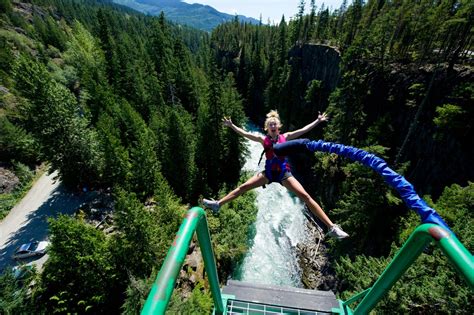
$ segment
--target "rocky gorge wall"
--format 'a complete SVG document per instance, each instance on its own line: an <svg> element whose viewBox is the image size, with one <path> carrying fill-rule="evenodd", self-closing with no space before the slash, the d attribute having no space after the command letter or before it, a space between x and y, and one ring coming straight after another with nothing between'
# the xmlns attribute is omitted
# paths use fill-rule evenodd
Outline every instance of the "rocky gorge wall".
<svg viewBox="0 0 474 315"><path fill-rule="evenodd" d="M304 83L307 84L312 80L317 80L322 81L325 89L332 92L336 87L340 78L340 67L341 57L340 53L337 49L330 46L317 44L307 44L293 47L289 54L290 58L299 59L298 66Z"/></svg>

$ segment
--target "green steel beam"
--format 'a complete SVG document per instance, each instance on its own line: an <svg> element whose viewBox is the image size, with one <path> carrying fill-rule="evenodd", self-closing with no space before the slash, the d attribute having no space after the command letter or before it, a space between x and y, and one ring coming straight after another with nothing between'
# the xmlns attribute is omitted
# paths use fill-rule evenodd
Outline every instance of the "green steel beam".
<svg viewBox="0 0 474 315"><path fill-rule="evenodd" d="M353 314L368 314L395 283L413 263L431 241L434 241L442 250L454 266L458 273L465 279L472 290L474 290L474 259L472 255L460 242L455 235L438 225L432 224L424 224L417 227L389 265L375 283L369 290L354 311ZM347 306L347 301L342 304ZM346 312L351 310L347 307ZM350 300L355 301L355 298Z"/></svg>
<svg viewBox="0 0 474 315"><path fill-rule="evenodd" d="M189 210L178 231L154 283L149 294L141 313L142 315L155 314L164 314L169 302L180 270L183 264L190 242L195 231L197 231L198 239L202 253L206 272L208 276L216 312L216 314L222 314L224 310L222 301L214 256L211 244L205 212L202 208L194 207Z"/></svg>
<svg viewBox="0 0 474 315"><path fill-rule="evenodd" d="M216 314L222 314L224 310L219 283L215 259L211 243L209 230L204 210L198 208L204 213L197 227L197 231L196 231L202 254L205 266L205 268L209 281L216 312Z"/></svg>

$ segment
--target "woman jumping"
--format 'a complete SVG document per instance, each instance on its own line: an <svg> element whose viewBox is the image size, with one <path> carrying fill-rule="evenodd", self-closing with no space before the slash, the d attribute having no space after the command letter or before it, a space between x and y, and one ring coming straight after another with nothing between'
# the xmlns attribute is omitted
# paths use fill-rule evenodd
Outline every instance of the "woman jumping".
<svg viewBox="0 0 474 315"><path fill-rule="evenodd" d="M211 209L217 214L221 206L233 200L244 193L252 189L274 182L278 182L299 197L308 207L329 229L328 235L338 239L342 239L350 236L338 225L333 223L325 213L317 202L310 196L299 182L291 173L290 166L285 156L277 156L273 151L273 145L297 138L313 129L317 125L322 122L327 121L328 118L325 113L319 114L316 120L302 128L291 132L280 134L280 129L282 125L280 121L278 111L272 110L267 115L264 128L267 133L267 136L252 134L233 124L230 118L223 118L224 125L250 140L258 142L263 145L266 158L265 170L255 175L241 185L219 200L213 200L203 199L203 205Z"/></svg>

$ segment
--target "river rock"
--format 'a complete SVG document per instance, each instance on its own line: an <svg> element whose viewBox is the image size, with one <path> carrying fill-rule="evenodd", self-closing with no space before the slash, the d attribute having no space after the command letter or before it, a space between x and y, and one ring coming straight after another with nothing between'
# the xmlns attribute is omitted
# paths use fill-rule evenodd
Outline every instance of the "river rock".
<svg viewBox="0 0 474 315"><path fill-rule="evenodd" d="M0 167L0 194L9 193L11 193L19 183L19 179L18 178L14 173L7 169L2 167Z"/></svg>
<svg viewBox="0 0 474 315"><path fill-rule="evenodd" d="M336 290L336 283L334 273L329 264L327 250L324 240L324 232L314 224L308 221L306 228L308 236L304 242L297 245L297 253L299 262L302 272L301 280L305 289L330 290Z"/></svg>

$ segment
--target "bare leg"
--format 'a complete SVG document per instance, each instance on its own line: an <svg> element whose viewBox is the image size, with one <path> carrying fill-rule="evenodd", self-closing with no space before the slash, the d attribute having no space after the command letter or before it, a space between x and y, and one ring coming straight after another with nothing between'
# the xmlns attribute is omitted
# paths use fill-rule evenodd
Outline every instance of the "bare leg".
<svg viewBox="0 0 474 315"><path fill-rule="evenodd" d="M309 208L325 225L329 228L334 225L327 215L325 213L320 206L306 191L296 178L292 176L283 181L282 185L292 192L296 194Z"/></svg>
<svg viewBox="0 0 474 315"><path fill-rule="evenodd" d="M250 190L264 185L268 183L268 179L261 173L258 173L252 177L243 184L241 185L219 200L219 206L221 206L233 200L239 196Z"/></svg>

